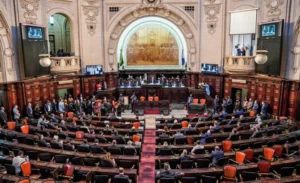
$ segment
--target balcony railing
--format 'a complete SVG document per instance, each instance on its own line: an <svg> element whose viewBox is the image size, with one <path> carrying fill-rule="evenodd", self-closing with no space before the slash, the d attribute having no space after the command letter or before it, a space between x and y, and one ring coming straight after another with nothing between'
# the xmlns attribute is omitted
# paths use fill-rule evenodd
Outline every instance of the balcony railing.
<svg viewBox="0 0 300 183"><path fill-rule="evenodd" d="M51 57L51 65L50 69L51 73L57 74L62 73L78 73L80 70L80 61L79 57Z"/></svg>
<svg viewBox="0 0 300 183"><path fill-rule="evenodd" d="M254 56L226 56L225 59L224 69L226 73L233 74L254 74L255 72L255 63Z"/></svg>

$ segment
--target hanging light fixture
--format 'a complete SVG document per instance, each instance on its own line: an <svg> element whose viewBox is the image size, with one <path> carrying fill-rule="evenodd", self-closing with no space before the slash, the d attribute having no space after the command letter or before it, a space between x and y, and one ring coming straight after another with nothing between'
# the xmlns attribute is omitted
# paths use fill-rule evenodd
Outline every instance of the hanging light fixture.
<svg viewBox="0 0 300 183"><path fill-rule="evenodd" d="M43 48L40 53L39 55L40 59L39 62L42 67L49 67L51 64L50 56L47 52L44 42L43 43Z"/></svg>
<svg viewBox="0 0 300 183"><path fill-rule="evenodd" d="M254 60L255 60L256 63L262 65L260 64L265 64L267 62L268 58L267 54L268 52L266 48L263 43L263 40L261 40L261 42L259 46L258 45L258 50L256 51L256 55Z"/></svg>
<svg viewBox="0 0 300 183"><path fill-rule="evenodd" d="M52 27L54 24L54 19L53 15L51 16L50 17L49 23L51 24Z"/></svg>

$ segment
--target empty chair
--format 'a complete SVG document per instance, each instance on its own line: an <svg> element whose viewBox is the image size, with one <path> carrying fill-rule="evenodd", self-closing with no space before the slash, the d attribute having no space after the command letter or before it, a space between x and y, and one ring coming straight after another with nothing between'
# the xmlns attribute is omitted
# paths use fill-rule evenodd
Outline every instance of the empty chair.
<svg viewBox="0 0 300 183"><path fill-rule="evenodd" d="M73 118L74 114L73 112L68 112L67 115L68 118Z"/></svg>
<svg viewBox="0 0 300 183"><path fill-rule="evenodd" d="M207 159L198 159L196 162L197 167L200 168L208 168L209 167L210 161Z"/></svg>
<svg viewBox="0 0 300 183"><path fill-rule="evenodd" d="M54 142L50 142L50 144L51 148L58 149L62 149L62 148L59 144L59 143Z"/></svg>
<svg viewBox="0 0 300 183"><path fill-rule="evenodd" d="M38 152L36 151L26 151L25 155L28 155L29 159L32 160L37 160L38 156Z"/></svg>
<svg viewBox="0 0 300 183"><path fill-rule="evenodd" d="M75 157L71 159L71 163L74 165L83 165L84 163L83 162L83 158L79 157Z"/></svg>
<svg viewBox="0 0 300 183"><path fill-rule="evenodd" d="M84 138L84 132L82 131L76 131L75 136L76 136L76 140L83 140Z"/></svg>
<svg viewBox="0 0 300 183"><path fill-rule="evenodd" d="M95 166L96 164L96 160L93 158L84 158L83 161L85 166Z"/></svg>
<svg viewBox="0 0 300 183"><path fill-rule="evenodd" d="M29 126L28 125L24 125L20 127L21 130L23 134L29 134Z"/></svg>
<svg viewBox="0 0 300 183"><path fill-rule="evenodd" d="M91 153L100 154L105 154L106 152L103 148L96 146L92 145L91 147L90 145L90 151Z"/></svg>
<svg viewBox="0 0 300 183"><path fill-rule="evenodd" d="M235 154L235 160L230 159L230 161L231 161L239 165L243 164L246 156L245 153L237 151Z"/></svg>
<svg viewBox="0 0 300 183"><path fill-rule="evenodd" d="M135 163L131 161L121 160L120 160L118 164L120 168L121 167L127 169L133 169L135 167Z"/></svg>
<svg viewBox="0 0 300 183"><path fill-rule="evenodd" d="M244 151L245 155L245 161L250 162L252 162L254 157L254 153L253 149L249 149L251 148L247 149Z"/></svg>
<svg viewBox="0 0 300 183"><path fill-rule="evenodd" d="M136 142L140 142L141 138L139 135L133 135L133 138L132 136L133 140L134 144Z"/></svg>
<svg viewBox="0 0 300 183"><path fill-rule="evenodd" d="M201 183L217 183L218 181L216 177L212 176L210 176L202 175L201 178Z"/></svg>
<svg viewBox="0 0 300 183"><path fill-rule="evenodd" d="M189 121L183 121L181 122L182 128L187 128L189 123L187 122Z"/></svg>
<svg viewBox="0 0 300 183"><path fill-rule="evenodd" d="M148 99L148 101L153 101L155 99L151 96L149 96Z"/></svg>
<svg viewBox="0 0 300 183"><path fill-rule="evenodd" d="M232 134L228 140L233 141L238 141L240 136L239 134Z"/></svg>
<svg viewBox="0 0 300 183"><path fill-rule="evenodd" d="M206 100L204 99L200 99L200 104L204 104L202 105L206 104Z"/></svg>
<svg viewBox="0 0 300 183"><path fill-rule="evenodd" d="M277 158L281 158L283 154L283 146L281 145L275 145L273 146L274 152L274 156Z"/></svg>
<svg viewBox="0 0 300 183"><path fill-rule="evenodd" d="M9 164L5 164L5 167L7 174L12 175L16 175L16 169L13 165Z"/></svg>
<svg viewBox="0 0 300 183"><path fill-rule="evenodd" d="M123 152L125 156L126 155L135 155L136 154L136 150L132 148L124 148Z"/></svg>
<svg viewBox="0 0 300 183"><path fill-rule="evenodd" d="M52 159L52 157L50 153L41 153L38 155L38 159L41 161L46 161L50 162Z"/></svg>
<svg viewBox="0 0 300 183"><path fill-rule="evenodd" d="M35 145L35 143L34 139L30 138L25 138L24 141L25 144L30 145Z"/></svg>
<svg viewBox="0 0 300 183"><path fill-rule="evenodd" d="M176 138L174 139L174 143L177 145L182 145L187 143L187 141L186 137L182 137L184 138Z"/></svg>
<svg viewBox="0 0 300 183"><path fill-rule="evenodd" d="M231 141L227 140L226 141L222 141L222 148L224 152L230 152L231 151L232 143Z"/></svg>
<svg viewBox="0 0 300 183"><path fill-rule="evenodd" d="M194 164L193 160L184 160L180 162L180 168L183 169L189 169L193 168Z"/></svg>
<svg viewBox="0 0 300 183"><path fill-rule="evenodd" d="M93 178L94 182L93 180L93 183L108 183L109 181L109 179L108 175L95 175Z"/></svg>
<svg viewBox="0 0 300 183"><path fill-rule="evenodd" d="M223 166L227 164L228 164L229 158L227 157L222 157L224 158L220 158L217 163L217 166Z"/></svg>
<svg viewBox="0 0 300 183"><path fill-rule="evenodd" d="M205 152L206 154L205 149L196 149L194 152L194 154L205 154Z"/></svg>
<svg viewBox="0 0 300 183"><path fill-rule="evenodd" d="M90 151L90 147L88 146L77 146L77 148L78 152L82 152L89 153Z"/></svg>
<svg viewBox="0 0 300 183"><path fill-rule="evenodd" d="M282 167L280 170L280 177L287 177L292 176L294 169L294 167Z"/></svg>
<svg viewBox="0 0 300 183"><path fill-rule="evenodd" d="M193 99L193 103L196 104L200 103L199 102L199 99Z"/></svg>
<svg viewBox="0 0 300 183"><path fill-rule="evenodd" d="M54 161L57 163L63 163L63 164L67 163L67 158L68 160L67 156L63 155L55 155L54 157Z"/></svg>
<svg viewBox="0 0 300 183"><path fill-rule="evenodd" d="M245 171L241 172L240 176L243 181L244 182L249 181L253 181L257 180L258 176L259 175L255 172L252 172Z"/></svg>
<svg viewBox="0 0 300 183"><path fill-rule="evenodd" d="M163 156L166 155L173 155L173 153L172 149L160 149L159 152L159 154Z"/></svg>
<svg viewBox="0 0 300 183"><path fill-rule="evenodd" d="M140 99L140 101L144 102L145 101L145 97L143 96L141 96Z"/></svg>
<svg viewBox="0 0 300 183"><path fill-rule="evenodd" d="M12 122L7 122L7 126L8 130L12 130L11 131L15 130L16 124L16 122L10 121Z"/></svg>
<svg viewBox="0 0 300 183"><path fill-rule="evenodd" d="M23 180L18 180L17 183L30 183L30 179L21 179Z"/></svg>
<svg viewBox="0 0 300 183"><path fill-rule="evenodd" d="M229 165L225 166L224 165L223 172L223 177L221 179L225 181L230 181L237 182L238 179L236 177L237 172L237 168L233 166Z"/></svg>
<svg viewBox="0 0 300 183"><path fill-rule="evenodd" d="M268 174L270 173L270 169L271 165L270 162L266 161L259 161L257 165L258 167L258 173L261 177L262 174Z"/></svg>
<svg viewBox="0 0 300 183"><path fill-rule="evenodd" d="M35 170L34 174L31 168L31 163L27 161L26 161L24 162L20 165L20 166L23 176L28 177L31 179L36 179L40 178L41 175L39 174L38 170Z"/></svg>
<svg viewBox="0 0 300 183"><path fill-rule="evenodd" d="M259 156L259 158L262 158L268 161L273 161L273 157L274 157L275 150L270 148L263 148L263 156Z"/></svg>
<svg viewBox="0 0 300 183"><path fill-rule="evenodd" d="M133 126L135 129L139 129L140 125L140 122L135 122L134 121Z"/></svg>

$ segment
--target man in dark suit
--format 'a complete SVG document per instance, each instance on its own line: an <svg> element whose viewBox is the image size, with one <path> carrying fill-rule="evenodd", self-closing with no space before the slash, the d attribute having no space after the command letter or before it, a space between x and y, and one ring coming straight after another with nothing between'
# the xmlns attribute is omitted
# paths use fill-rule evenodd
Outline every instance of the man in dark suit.
<svg viewBox="0 0 300 183"><path fill-rule="evenodd" d="M218 95L216 95L214 101L214 113L218 112L219 108L219 99Z"/></svg>
<svg viewBox="0 0 300 183"><path fill-rule="evenodd" d="M119 174L114 176L114 178L113 178L115 183L117 183L119 182L115 179L120 179L127 180L128 183L131 183L131 181L127 175L124 175L124 170L121 166L119 169ZM126 181L121 181L124 182Z"/></svg>
<svg viewBox="0 0 300 183"><path fill-rule="evenodd" d="M113 133L115 134L112 135L112 139L117 141L119 145L120 144L126 144L126 142L124 138L122 136L118 135L118 132L117 131Z"/></svg>
<svg viewBox="0 0 300 183"><path fill-rule="evenodd" d="M63 136L68 137L68 134L65 133L62 129L63 128L58 128L58 136L61 137Z"/></svg>
<svg viewBox="0 0 300 183"><path fill-rule="evenodd" d="M28 103L27 109L26 110L28 118L33 118L33 111L31 103Z"/></svg>
<svg viewBox="0 0 300 183"><path fill-rule="evenodd" d="M159 170L156 174L156 178L158 179L163 178L171 179L172 178L176 179L177 177L177 179L183 176L185 174L181 172L182 173L177 173L177 174L173 171L171 169L169 164L168 163L164 163L164 170L160 171Z"/></svg>
<svg viewBox="0 0 300 183"><path fill-rule="evenodd" d="M192 102L193 104L193 99L194 99L192 95L191 93L187 100L187 106L189 106Z"/></svg>
<svg viewBox="0 0 300 183"><path fill-rule="evenodd" d="M52 113L52 106L50 101L46 101L48 102L44 105L44 111L47 116L49 114Z"/></svg>
<svg viewBox="0 0 300 183"><path fill-rule="evenodd" d="M1 107L0 114L0 122L3 127L7 122L7 116L5 112L5 108L3 107Z"/></svg>
<svg viewBox="0 0 300 183"><path fill-rule="evenodd" d="M90 144L90 149L91 149L95 148L96 150L96 148L100 150L101 152L101 153L105 154L106 152L99 144L99 140L97 139L95 139L93 144L91 146Z"/></svg>
<svg viewBox="0 0 300 183"><path fill-rule="evenodd" d="M61 123L57 126L60 128L65 131L68 131L68 129L65 125L65 121L63 120L61 120Z"/></svg>
<svg viewBox="0 0 300 183"><path fill-rule="evenodd" d="M267 107L268 108L266 103L264 101L262 102L261 113L263 117L266 117L267 115L267 109L268 111Z"/></svg>

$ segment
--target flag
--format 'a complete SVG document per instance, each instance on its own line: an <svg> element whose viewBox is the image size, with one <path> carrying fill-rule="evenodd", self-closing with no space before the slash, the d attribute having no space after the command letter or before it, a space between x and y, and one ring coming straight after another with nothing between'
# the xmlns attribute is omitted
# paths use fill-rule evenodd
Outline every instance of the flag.
<svg viewBox="0 0 300 183"><path fill-rule="evenodd" d="M121 49L120 56L120 61L119 65L122 66L124 65L124 62L122 54L122 50Z"/></svg>
<svg viewBox="0 0 300 183"><path fill-rule="evenodd" d="M186 65L185 64L184 51L182 48L182 66Z"/></svg>

